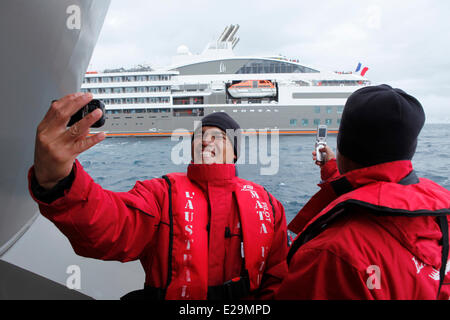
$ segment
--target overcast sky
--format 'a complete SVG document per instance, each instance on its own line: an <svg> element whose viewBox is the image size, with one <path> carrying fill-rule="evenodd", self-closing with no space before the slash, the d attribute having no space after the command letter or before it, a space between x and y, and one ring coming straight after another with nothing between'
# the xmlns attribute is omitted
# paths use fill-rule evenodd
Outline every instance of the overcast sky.
<svg viewBox="0 0 450 320"><path fill-rule="evenodd" d="M144 63L154 66L169 65L178 45L187 45L192 53L200 53L209 41L215 40L228 24L240 24L238 34L240 41L235 50L236 55L282 55L299 59L302 64L323 70L353 71L359 61L370 69L365 76L375 84L386 83L403 89L418 98L424 106L428 122L450 122L450 1L411 0L407 1L379 0L354 1L344 0L304 1L296 0L257 1L175 0L155 1L145 0L112 0L107 16L91 61L90 70L102 70L107 68L124 66L128 67Z"/></svg>

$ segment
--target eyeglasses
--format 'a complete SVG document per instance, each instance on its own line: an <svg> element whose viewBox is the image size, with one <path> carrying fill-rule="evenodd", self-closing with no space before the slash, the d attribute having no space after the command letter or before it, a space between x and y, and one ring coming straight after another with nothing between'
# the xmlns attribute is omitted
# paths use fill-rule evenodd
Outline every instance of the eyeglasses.
<svg viewBox="0 0 450 320"><path fill-rule="evenodd" d="M225 141L228 139L227 138L226 134L221 131L217 130L213 130L209 129L210 130L205 130L202 134L202 141L213 141L211 142L218 141ZM194 140L200 138L200 134L201 133L198 132L194 133Z"/></svg>

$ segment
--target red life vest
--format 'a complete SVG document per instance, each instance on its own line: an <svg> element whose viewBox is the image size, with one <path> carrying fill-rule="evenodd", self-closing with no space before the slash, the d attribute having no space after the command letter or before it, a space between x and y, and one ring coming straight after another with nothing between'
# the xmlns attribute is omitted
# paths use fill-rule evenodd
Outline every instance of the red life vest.
<svg viewBox="0 0 450 320"><path fill-rule="evenodd" d="M207 226L209 218L208 203L202 191L196 184L192 183L184 173L174 173L163 177L169 185L170 205L169 209L170 227L168 274L165 286L165 299L206 299L208 295L208 233ZM240 219L243 242L242 248L245 270L248 275L248 285L250 291L258 289L260 285L265 268L267 256L271 248L274 230L274 211L268 193L260 186L251 182L236 177L235 194L240 214Z"/></svg>
<svg viewBox="0 0 450 320"><path fill-rule="evenodd" d="M397 161L357 170L328 181L321 185L322 189L309 201L289 225L289 229L298 234L291 247L287 258L288 264L297 250L304 244L316 236L338 217L346 212L350 212L349 207L354 206L367 209L366 211L376 215L385 216L406 216L410 217L427 216L433 216L438 218L442 234L442 255L440 273L440 282L438 295L445 277L445 271L448 259L449 246L448 227L450 215L450 191L425 178L417 178L414 172L410 161ZM405 177L399 180L395 177Z"/></svg>

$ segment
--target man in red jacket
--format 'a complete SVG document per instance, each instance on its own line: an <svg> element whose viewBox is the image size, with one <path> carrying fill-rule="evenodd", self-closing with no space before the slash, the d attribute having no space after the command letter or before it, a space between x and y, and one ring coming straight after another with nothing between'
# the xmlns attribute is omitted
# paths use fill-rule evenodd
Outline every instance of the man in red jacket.
<svg viewBox="0 0 450 320"><path fill-rule="evenodd" d="M450 191L427 179L417 178L411 164L417 143L417 138L425 120L423 109L417 100L403 91L386 85L360 88L349 97L343 112L337 139L337 160L329 147L324 148L326 163L321 166L321 190L311 198L289 225L289 229L298 234L290 249L288 256L289 271L276 295L277 299L450 299L450 275L448 225L450 210Z"/></svg>
<svg viewBox="0 0 450 320"><path fill-rule="evenodd" d="M130 192L112 192L104 189L93 181L76 159L77 155L105 139L104 133L88 136L90 126L100 118L101 114L97 109L67 130L66 126L71 115L92 99L92 94L70 94L53 103L37 130L34 165L29 172L30 190L33 197L38 203L41 213L55 224L69 239L76 253L83 256L107 260L129 261L140 259L146 274L145 289L127 294L125 298L176 299L210 299L271 298L286 274L287 234L284 210L281 204L260 185L236 177L237 144L235 132L240 126L226 113L213 113L203 118L192 142L193 163L188 166L187 173L175 173L166 175L162 178L138 182Z"/></svg>

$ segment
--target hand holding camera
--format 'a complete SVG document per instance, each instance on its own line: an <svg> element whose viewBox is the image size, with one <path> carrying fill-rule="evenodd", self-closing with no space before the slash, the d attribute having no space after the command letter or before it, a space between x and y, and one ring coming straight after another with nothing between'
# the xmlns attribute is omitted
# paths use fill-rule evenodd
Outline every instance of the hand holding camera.
<svg viewBox="0 0 450 320"><path fill-rule="evenodd" d="M62 179L70 174L75 158L81 153L87 150L104 139L107 136L102 132L89 136L89 128L103 118L103 112L100 104L95 103L94 105L88 106L92 99L92 94L88 93L77 93L70 94L56 101L53 101L50 108L37 128L35 147L34 166L34 170L35 176L39 184L46 189L50 189L54 186ZM67 128L70 123L71 127Z"/></svg>

